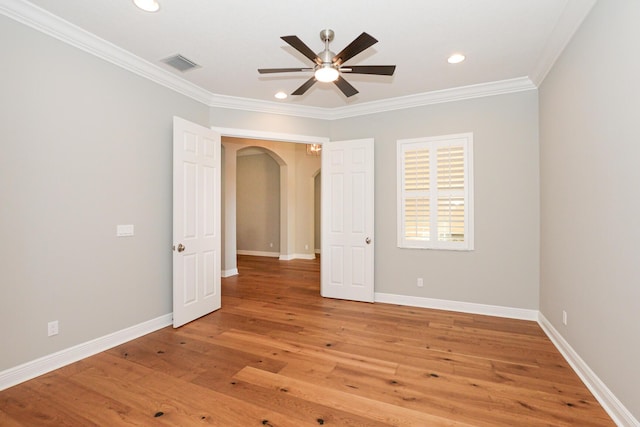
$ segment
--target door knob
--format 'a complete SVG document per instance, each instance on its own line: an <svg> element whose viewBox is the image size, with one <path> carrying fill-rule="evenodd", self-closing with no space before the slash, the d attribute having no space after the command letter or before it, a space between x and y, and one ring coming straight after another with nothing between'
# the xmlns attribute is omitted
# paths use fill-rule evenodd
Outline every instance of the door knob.
<svg viewBox="0 0 640 427"><path fill-rule="evenodd" d="M183 252L186 248L183 244L180 243L177 248L178 253L179 252Z"/></svg>
<svg viewBox="0 0 640 427"><path fill-rule="evenodd" d="M370 236L369 238L368 236L365 240L366 244L370 244L371 242Z"/></svg>

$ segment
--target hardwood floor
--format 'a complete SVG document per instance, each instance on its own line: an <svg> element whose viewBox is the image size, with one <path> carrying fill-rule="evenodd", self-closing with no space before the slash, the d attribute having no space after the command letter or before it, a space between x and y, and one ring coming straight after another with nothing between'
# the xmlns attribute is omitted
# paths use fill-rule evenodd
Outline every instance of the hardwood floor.
<svg viewBox="0 0 640 427"><path fill-rule="evenodd" d="M276 259L239 256L239 276L223 279L223 309L175 330L169 327L11 388L0 392L0 426L91 426L152 425L181 426L202 425L241 426L605 426L615 425L534 321L530 322L399 306L324 299L319 296L319 263L315 261L280 261Z"/></svg>

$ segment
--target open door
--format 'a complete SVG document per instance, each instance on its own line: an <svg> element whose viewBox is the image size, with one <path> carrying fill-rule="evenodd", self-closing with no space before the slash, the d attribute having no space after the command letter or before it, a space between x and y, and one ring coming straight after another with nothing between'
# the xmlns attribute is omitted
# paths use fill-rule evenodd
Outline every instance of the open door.
<svg viewBox="0 0 640 427"><path fill-rule="evenodd" d="M322 217L321 296L326 297L369 302L374 302L374 139L362 139L360 140L325 142L322 147L322 200L321 205Z"/></svg>
<svg viewBox="0 0 640 427"><path fill-rule="evenodd" d="M174 116L173 129L173 271L173 326L176 328L220 308L221 304L221 261L220 210L221 192L220 184L221 174L220 169L221 135L212 130Z"/></svg>

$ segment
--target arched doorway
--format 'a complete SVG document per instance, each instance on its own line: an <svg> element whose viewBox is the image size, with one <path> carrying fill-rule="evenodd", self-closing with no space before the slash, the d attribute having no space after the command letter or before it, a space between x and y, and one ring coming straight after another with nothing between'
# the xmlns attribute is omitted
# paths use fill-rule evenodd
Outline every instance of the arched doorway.
<svg viewBox="0 0 640 427"><path fill-rule="evenodd" d="M280 171L280 233L279 256L280 260L303 259L314 259L316 246L314 232L314 176L321 166L321 158L307 155L306 145L287 142L249 139L250 138L222 137L223 153L223 243L223 278L237 274L236 254L244 249L238 246L237 236L238 224L238 210L239 197L237 185L238 163L238 153L242 154L242 150L252 150L247 153L264 156L268 155L278 164ZM275 241L262 241L262 249L254 249L256 255L275 255Z"/></svg>
<svg viewBox="0 0 640 427"><path fill-rule="evenodd" d="M276 159L283 161L276 154L262 147L248 146L237 151L236 178L236 253L242 255L280 257L281 239L280 227L281 203L280 167L282 166Z"/></svg>

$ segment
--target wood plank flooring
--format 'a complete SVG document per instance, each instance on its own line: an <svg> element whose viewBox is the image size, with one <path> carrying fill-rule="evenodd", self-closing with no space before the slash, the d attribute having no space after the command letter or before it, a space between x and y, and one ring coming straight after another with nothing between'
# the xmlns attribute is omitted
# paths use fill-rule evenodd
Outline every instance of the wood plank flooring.
<svg viewBox="0 0 640 427"><path fill-rule="evenodd" d="M0 392L0 426L196 426L206 425L233 426L612 426L612 421L534 321L530 322L399 306L324 299L319 296L319 262L239 256L239 276L223 279L222 309L176 330L169 327L11 388Z"/></svg>

